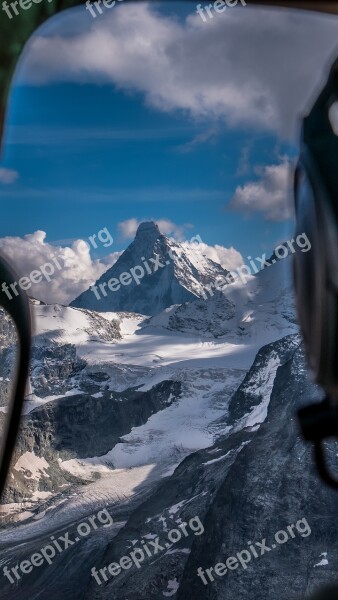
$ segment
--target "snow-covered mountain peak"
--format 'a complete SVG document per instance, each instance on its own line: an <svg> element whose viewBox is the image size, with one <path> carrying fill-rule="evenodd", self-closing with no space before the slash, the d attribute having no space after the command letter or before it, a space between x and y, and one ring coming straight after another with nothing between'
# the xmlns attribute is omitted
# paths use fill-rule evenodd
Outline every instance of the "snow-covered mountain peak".
<svg viewBox="0 0 338 600"><path fill-rule="evenodd" d="M209 286L213 286L217 277L226 278L228 271L203 255L198 246L182 244L168 238L161 233L157 225L153 221L140 224L134 240L122 254L114 265L97 281L93 287L82 294L71 303L72 307L84 308L101 312L130 312L148 315L154 315L174 304L182 304L205 296L205 291Z"/></svg>

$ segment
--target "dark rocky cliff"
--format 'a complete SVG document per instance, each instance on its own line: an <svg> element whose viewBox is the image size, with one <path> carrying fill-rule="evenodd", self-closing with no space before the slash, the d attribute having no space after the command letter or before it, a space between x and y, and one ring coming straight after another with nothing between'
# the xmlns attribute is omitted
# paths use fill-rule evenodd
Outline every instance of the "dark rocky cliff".
<svg viewBox="0 0 338 600"><path fill-rule="evenodd" d="M131 540L150 539L154 534L165 540L169 530L197 515L205 525L204 535L185 537L171 549L166 548L159 556L145 559L140 570L126 571L99 587L94 581L85 599L106 600L113 597L117 600L158 600L167 596L181 600L209 599L218 600L278 600L302 598L321 583L335 580L338 551L335 544L338 513L338 496L321 483L315 470L311 449L301 440L295 416L296 406L319 398L320 392L308 378L298 336L291 336L262 349L247 377L233 398L229 415L231 430L210 449L198 452L185 459L172 476L161 484L154 495L137 509L109 547L97 567L102 568L130 553L133 547ZM297 536L251 563L247 569L238 569L205 585L197 575L197 567L210 568L248 547L248 541L257 542L267 537L267 545L275 533L305 517L313 533L307 537ZM272 360L278 362L276 376L271 385L271 398L263 425L254 425L265 418L257 409L265 400L262 390L266 389Z"/></svg>
<svg viewBox="0 0 338 600"><path fill-rule="evenodd" d="M14 456L12 473L2 500L5 503L27 499L36 491L50 491L55 493L66 484L74 483L78 480L60 467L59 460L105 455L118 442L122 436L130 432L132 428L143 424L155 413L167 407L179 397L181 390L179 382L163 381L144 393L133 389L122 392L104 391L99 399L86 394L79 394L51 401L40 407L35 409L23 418L20 432ZM28 451L49 463L38 479L32 477L30 471L18 471L14 467L20 457Z"/></svg>

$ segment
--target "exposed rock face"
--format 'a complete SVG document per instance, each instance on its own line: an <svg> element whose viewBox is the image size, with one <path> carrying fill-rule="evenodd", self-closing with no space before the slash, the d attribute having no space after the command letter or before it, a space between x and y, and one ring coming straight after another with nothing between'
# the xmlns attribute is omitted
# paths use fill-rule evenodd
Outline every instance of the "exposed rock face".
<svg viewBox="0 0 338 600"><path fill-rule="evenodd" d="M14 322L4 310L0 308L0 350L13 345L16 341L16 336L17 338Z"/></svg>
<svg viewBox="0 0 338 600"><path fill-rule="evenodd" d="M145 557L141 567L123 571L100 587L94 581L85 596L87 600L107 600L113 597L117 600L153 600L168 596L181 600L200 598L219 600L257 599L263 597L267 600L299 599L323 582L335 581L338 551L334 543L335 535L333 528L338 516L337 495L322 484L315 470L311 451L300 438L295 415L295 407L319 398L321 392L309 381L298 336L291 336L262 349L247 377L233 398L230 408L228 422L231 430L212 447L189 456L181 463L173 475L161 484L151 498L136 510L95 566L99 569L127 555L144 540L159 536L163 551L155 557ZM250 563L246 569L239 568L205 585L197 575L197 567L210 568L248 547L248 541L259 542L266 537L266 543L271 549L275 534L305 517L313 533L303 537L299 534ZM169 531L195 516L199 516L205 527L204 535L196 536L191 533L169 549L165 545ZM272 360L276 364L274 375L270 378Z"/></svg>
<svg viewBox="0 0 338 600"><path fill-rule="evenodd" d="M27 499L36 491L46 491L57 492L65 483L79 481L60 468L59 460L68 460L74 458L83 458L104 455L118 442L122 436L130 432L132 428L143 424L155 413L175 402L181 393L180 382L163 381L145 393L130 389L124 392L103 392L99 398L83 394L75 395L52 401L34 410L24 417L13 461L12 476L9 481L3 501L5 503ZM44 468L37 467L39 473L33 479L28 467L17 470L16 466L21 457L27 453L34 460L44 461Z"/></svg>
<svg viewBox="0 0 338 600"><path fill-rule="evenodd" d="M232 469L228 472L211 505L205 519L205 535L195 546L187 564L177 599L192 597L225 599L243 597L254 600L260 597L277 600L302 598L320 584L335 580L338 552L333 540L333 527L338 515L337 496L321 482L315 469L312 454L299 435L299 430L295 416L295 407L319 398L320 392L308 381L302 350L297 348L289 359L278 368L272 391L267 419L258 431L253 434L252 440L242 451ZM197 576L197 568L214 566L228 557L248 547L248 541L260 541L265 537L271 550L250 563L246 569L241 568L216 579L207 586ZM305 517L312 531L310 538L298 535L293 539L289 536L288 543L272 549L275 533L288 527ZM236 404L244 397L240 394L248 387L248 379L236 399Z"/></svg>
<svg viewBox="0 0 338 600"><path fill-rule="evenodd" d="M280 261L264 269L254 276L249 276L246 283L240 281L222 286L222 291L218 290L213 286L207 291L205 299L197 299L177 305L168 308L144 322L144 327L156 327L197 336L209 337L210 339L223 338L236 344L260 341L261 347L287 335L298 332L293 299L291 276L291 262L287 260Z"/></svg>
<svg viewBox="0 0 338 600"><path fill-rule="evenodd" d="M235 317L236 312L234 303L226 298L221 292L216 292L215 296L207 302L204 300L199 300L181 305L172 311L168 323L168 329L175 331L179 331L189 333L193 332L195 335L204 334L208 334L215 338L222 337L230 333L231 329L228 322Z"/></svg>
<svg viewBox="0 0 338 600"><path fill-rule="evenodd" d="M43 398L52 394L58 395L66 393L71 388L71 378L76 376L86 367L86 362L77 356L76 347L70 344L50 347L33 347L32 356L31 383L36 394Z"/></svg>
<svg viewBox="0 0 338 600"><path fill-rule="evenodd" d="M115 342L123 338L122 337L118 321L113 319L110 323L99 314L93 311L83 310L83 313L87 316L88 320L88 327L83 330L89 335L95 335L101 340L108 342Z"/></svg>
<svg viewBox="0 0 338 600"><path fill-rule="evenodd" d="M83 484L83 480L79 479L61 468L56 456L48 446L50 432L47 432L42 441L42 432L27 431L24 424L13 458L12 467L6 488L2 498L2 504L23 503L28 508L32 508L32 517L38 508L29 502L33 500L40 500L41 504L50 497L55 497L59 492L67 490L74 484ZM10 512L1 516L1 524L12 521ZM36 438L32 437L35 432Z"/></svg>
<svg viewBox="0 0 338 600"><path fill-rule="evenodd" d="M191 251L161 234L156 224L151 222L140 224L135 239L123 253L115 264L96 282L101 299L97 298L92 290L86 291L72 302L71 306L101 311L123 311L136 312L146 315L153 315L172 305L190 301L203 296L205 286L213 284L218 275L225 279L228 272L218 264L206 258L198 251ZM111 291L106 285L111 280L119 280L122 273L131 273L135 266L140 277L136 282L132 277L127 285L116 285L116 291ZM104 287L104 291L100 290L100 285Z"/></svg>
<svg viewBox="0 0 338 600"><path fill-rule="evenodd" d="M9 401L12 390L12 375L14 371L16 356L16 348L17 336L15 326L13 321L6 312L0 309L0 407L6 406Z"/></svg>
<svg viewBox="0 0 338 600"><path fill-rule="evenodd" d="M52 402L34 410L28 416L25 424L26 434L30 432L29 436L35 439L40 438L40 449L43 453L46 446L63 459L78 458L83 458L105 454L119 441L120 437L130 432L131 428L143 424L151 415L172 403L180 395L180 383L166 381L159 384L147 392L139 392L135 390L128 390L124 392L103 392L101 397L95 398L91 396L81 395L73 396Z"/></svg>

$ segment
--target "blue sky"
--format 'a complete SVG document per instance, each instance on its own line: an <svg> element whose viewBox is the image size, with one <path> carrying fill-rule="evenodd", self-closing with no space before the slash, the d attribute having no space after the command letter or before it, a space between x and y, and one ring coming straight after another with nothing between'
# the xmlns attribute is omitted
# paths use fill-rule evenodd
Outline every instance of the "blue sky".
<svg viewBox="0 0 338 600"><path fill-rule="evenodd" d="M284 150L274 136L233 131L214 123L197 123L180 113L164 114L146 106L140 94L126 94L115 90L109 85L52 84L44 87L19 86L13 90L6 143L6 165L18 171L20 177L16 183L4 191L10 198L2 214L0 235L22 235L40 228L47 232L49 241L87 237L106 225L115 237L118 249L126 243L117 235L117 223L133 218L169 219L179 224L190 224L186 232L198 233L206 243L238 247L245 254L260 248L262 238L271 248L287 224L268 222L258 214L247 218L226 208L237 187L245 183L252 174L252 163L265 164ZM198 136L207 137L204 143L193 142ZM244 151L246 164L241 166Z"/></svg>
<svg viewBox="0 0 338 600"><path fill-rule="evenodd" d="M11 183L0 183L1 218L0 236L21 236L39 230L46 231L49 243L84 239L106 226L115 238L114 250L121 250L131 241L123 237L119 223L134 219L168 219L183 229L187 238L197 234L209 245L233 246L244 256L265 250L272 251L276 243L292 235L293 223L290 211L281 212L281 205L290 201L290 182L284 176L296 154L298 117L316 82L307 70L301 81L298 76L309 57L309 48L313 48L315 17L307 18L299 36L299 21L288 13L268 15L266 22L266 43L262 37L262 15L250 9L232 10L223 21L203 24L193 12L194 3L181 6L174 18L172 6L127 8L122 4L108 15L110 19L93 19L81 8L51 22L37 34L38 43L28 48L10 97L2 169L16 174ZM331 24L322 18L317 36L327 43L316 63L323 66L336 37ZM105 36L103 46L97 45L97 66L93 60L86 66L86 45ZM276 61L283 50L297 55L275 75ZM134 18L143 37L134 55L128 53L135 31ZM81 57L74 51L79 40L84 51ZM219 37L223 26L228 28L228 38ZM149 40L149 51L144 50L144 40ZM207 50L196 44L202 39ZM121 32L121 22L125 27L124 39ZM223 65L225 51L230 55ZM62 52L71 60L63 61Z"/></svg>

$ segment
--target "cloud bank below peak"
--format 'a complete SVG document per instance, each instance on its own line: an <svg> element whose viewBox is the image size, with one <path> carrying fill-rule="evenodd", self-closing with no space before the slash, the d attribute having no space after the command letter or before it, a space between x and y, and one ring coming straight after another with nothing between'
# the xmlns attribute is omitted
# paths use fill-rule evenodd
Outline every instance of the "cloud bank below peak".
<svg viewBox="0 0 338 600"><path fill-rule="evenodd" d="M91 255L90 246L86 240L77 240L66 245L56 242L52 244L46 241L46 232L38 230L33 233L27 234L22 237L9 237L0 238L0 251L4 254L14 267L19 277L29 277L34 271L39 270L47 263L56 258L61 268L55 268L48 282L44 277L39 283L34 283L28 292L30 296L48 303L56 303L67 305L76 297L93 285L118 259L122 252L112 252L104 257L95 259ZM199 251L204 255L230 270L237 268L244 262L240 253L232 247L228 248L219 245L209 246L203 242L196 244L196 242L184 241L181 245L187 250ZM168 219L157 220L158 226L163 234L167 235L171 234L180 237L185 227L176 225ZM128 226L130 234L140 223L137 219L131 219L120 224L120 231Z"/></svg>
<svg viewBox="0 0 338 600"><path fill-rule="evenodd" d="M0 238L0 250L12 264L19 277L26 277L36 270L40 270L47 262L51 262L52 257L56 257L62 269L55 267L55 271L49 282L44 277L41 282L32 285L29 295L48 303L58 303L66 305L75 297L87 289L109 268L115 263L119 256L120 252L114 252L101 259L93 259L90 253L90 248L83 245L79 239L68 246L63 246L55 244L51 244L46 241L46 232L38 230L23 237L9 237Z"/></svg>

